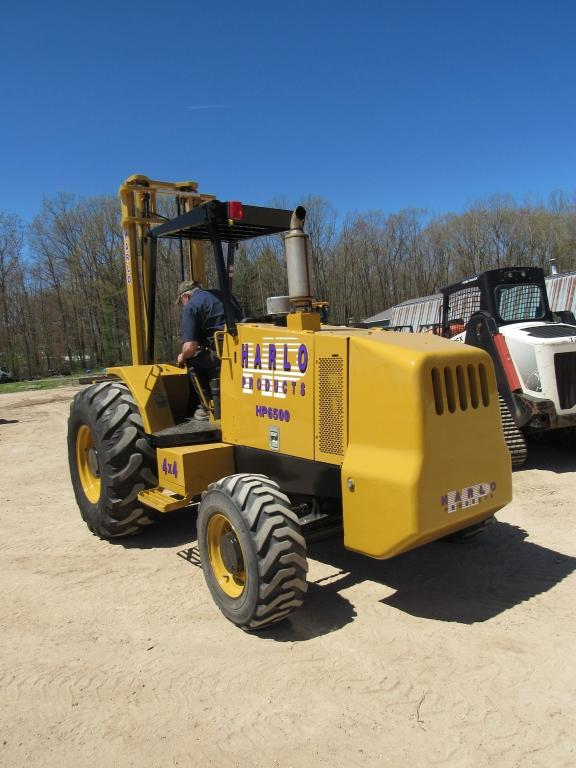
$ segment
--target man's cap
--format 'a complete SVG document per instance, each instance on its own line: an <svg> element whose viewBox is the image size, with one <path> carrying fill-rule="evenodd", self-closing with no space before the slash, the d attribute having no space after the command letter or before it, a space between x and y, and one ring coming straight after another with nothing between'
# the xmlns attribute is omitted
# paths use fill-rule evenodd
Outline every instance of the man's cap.
<svg viewBox="0 0 576 768"><path fill-rule="evenodd" d="M178 289L177 298L175 303L179 305L181 297L185 293L191 293L202 286L196 281L191 281L183 281L178 285Z"/></svg>

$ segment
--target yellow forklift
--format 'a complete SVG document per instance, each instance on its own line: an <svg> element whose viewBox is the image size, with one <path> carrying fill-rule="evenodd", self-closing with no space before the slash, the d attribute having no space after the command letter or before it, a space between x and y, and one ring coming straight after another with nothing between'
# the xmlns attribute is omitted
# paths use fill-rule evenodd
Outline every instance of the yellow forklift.
<svg viewBox="0 0 576 768"><path fill-rule="evenodd" d="M310 534L340 528L344 547L374 558L389 558L442 537L478 527L511 500L511 463L501 429L497 386L491 360L484 351L425 334L409 334L323 325L313 289L303 207L291 211L224 202L199 193L194 182L168 183L133 175L120 188L133 365L106 369L106 378L79 392L72 404L67 435L72 483L81 514L93 534L106 539L137 534L165 513L185 507L197 514L198 545L206 582L218 607L227 618L245 630L260 629L283 619L302 604L307 587L306 541ZM187 371L155 359L154 341L157 249L164 237L183 242L184 270L189 279L204 282L204 245L210 242L227 322L214 341L221 364L220 378L203 397L211 419L203 422L191 419L192 384ZM267 316L235 322L230 289L235 247L247 239L284 233L289 295L270 299ZM179 215L169 221L158 214L158 196L172 197Z"/></svg>

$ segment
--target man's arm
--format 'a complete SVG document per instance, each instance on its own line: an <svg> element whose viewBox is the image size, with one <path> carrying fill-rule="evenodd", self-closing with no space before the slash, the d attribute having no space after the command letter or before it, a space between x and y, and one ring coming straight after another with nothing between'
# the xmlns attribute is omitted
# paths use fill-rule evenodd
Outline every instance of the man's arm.
<svg viewBox="0 0 576 768"><path fill-rule="evenodd" d="M182 347L177 359L179 367L185 365L185 361L193 356L197 353L199 348L198 335L198 325L197 312L190 298L188 302L183 308L182 315L183 332L182 337Z"/></svg>
<svg viewBox="0 0 576 768"><path fill-rule="evenodd" d="M185 364L185 360L194 356L198 351L199 345L197 341L185 341L182 345L182 349L178 356L177 361L180 366Z"/></svg>

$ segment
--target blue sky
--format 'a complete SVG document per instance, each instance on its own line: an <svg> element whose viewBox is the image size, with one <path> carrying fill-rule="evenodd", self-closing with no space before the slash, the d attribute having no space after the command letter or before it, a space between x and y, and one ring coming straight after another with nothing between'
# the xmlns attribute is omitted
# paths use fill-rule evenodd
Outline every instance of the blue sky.
<svg viewBox="0 0 576 768"><path fill-rule="evenodd" d="M576 4L572 2L493 2L390 0L261 2L107 2L47 2L3 0L0 31L0 211L18 213L27 221L38 212L43 197L64 191L85 195L114 193L124 177L136 172L163 179L196 179L204 191L261 205L280 195L292 201L310 193L328 197L340 212L378 208L389 212L410 205L435 211L460 210L476 199L495 193L546 198L552 190L576 191Z"/></svg>

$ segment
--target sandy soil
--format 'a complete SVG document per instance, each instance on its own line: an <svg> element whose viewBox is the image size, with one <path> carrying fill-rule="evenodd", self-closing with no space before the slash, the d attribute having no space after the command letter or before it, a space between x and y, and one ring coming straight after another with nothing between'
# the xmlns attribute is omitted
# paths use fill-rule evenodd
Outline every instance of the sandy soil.
<svg viewBox="0 0 576 768"><path fill-rule="evenodd" d="M73 388L0 396L0 554L3 568L0 596L0 765L5 766L139 766L345 767L364 766L575 766L576 667L574 662L576 538L576 459L568 452L536 447L528 468L515 474L515 499L485 535L465 544L437 543L382 564L345 552L336 541L313 545L306 605L288 622L261 635L246 635L229 624L214 607L196 560L194 514L178 514L122 545L93 538L79 516L69 482L65 441L68 407Z"/></svg>

